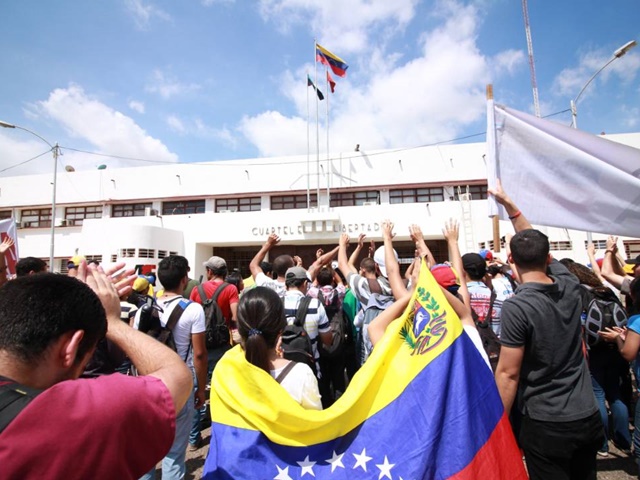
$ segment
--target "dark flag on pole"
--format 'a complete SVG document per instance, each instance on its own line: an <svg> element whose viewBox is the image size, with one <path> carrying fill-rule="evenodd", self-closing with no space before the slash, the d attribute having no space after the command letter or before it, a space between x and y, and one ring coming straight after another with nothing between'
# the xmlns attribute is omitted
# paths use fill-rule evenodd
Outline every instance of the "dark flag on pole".
<svg viewBox="0 0 640 480"><path fill-rule="evenodd" d="M308 82L307 84L308 86L312 86L315 90L317 94L319 100L324 100L324 96L321 91L317 88L311 79L309 75L307 77Z"/></svg>

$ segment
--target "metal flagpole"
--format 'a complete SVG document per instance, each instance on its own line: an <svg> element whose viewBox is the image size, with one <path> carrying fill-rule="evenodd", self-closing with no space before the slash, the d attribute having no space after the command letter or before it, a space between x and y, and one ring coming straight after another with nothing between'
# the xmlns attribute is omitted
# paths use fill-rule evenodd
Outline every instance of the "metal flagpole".
<svg viewBox="0 0 640 480"><path fill-rule="evenodd" d="M316 202L316 208L318 208L320 204L320 171L319 148L319 99L316 90L316 167L317 182L316 193L317 197ZM317 78L317 60L315 57L316 56L317 44L314 39L314 60L315 71L314 75L315 77L314 81L316 86L318 85Z"/></svg>
<svg viewBox="0 0 640 480"><path fill-rule="evenodd" d="M329 100L330 97L328 77L328 69L329 68L325 67L325 78L326 86L325 84L326 100L326 129L327 163L326 181L327 203L327 207L330 207L330 191L331 169L332 164L330 155L329 140L330 142L329 129L330 125L329 118L330 120L329 113L330 109Z"/></svg>
<svg viewBox="0 0 640 480"><path fill-rule="evenodd" d="M307 121L307 181L307 209L309 212L310 206L310 141L309 118L310 114L309 109L309 86L307 82L306 89L306 93ZM307 70L307 76L309 75Z"/></svg>

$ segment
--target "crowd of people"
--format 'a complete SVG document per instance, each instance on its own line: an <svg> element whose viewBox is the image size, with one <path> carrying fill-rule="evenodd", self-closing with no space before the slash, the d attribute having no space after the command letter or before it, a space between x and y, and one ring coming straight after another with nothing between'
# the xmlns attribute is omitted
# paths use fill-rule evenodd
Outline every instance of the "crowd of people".
<svg viewBox="0 0 640 480"><path fill-rule="evenodd" d="M152 478L160 460L163 480L184 478L186 451L201 448L201 429L208 427L207 390L215 387L216 366L230 348L242 348L247 362L269 373L304 409L327 409L338 400L392 322L398 318L413 295L420 269L428 267L479 353L479 368L491 368L505 409L525 459L530 478L596 479L596 455L607 456L610 443L630 455L632 447L640 462L640 408L634 408L632 392L640 346L640 258L621 260L616 237L609 237L604 259L597 259L594 245L588 245L589 266L550 257L548 237L532 226L499 184L489 193L505 208L516 232L507 239L505 261L487 250L460 254L458 222L448 220L442 229L448 248L447 258L434 258L418 225L411 225L408 232L415 245L415 260L403 273L394 247L394 223L385 219L381 224L383 244L377 247L361 233L352 249L350 235L342 234L333 250L317 250L315 261L306 267L299 257L284 254L265 261L280 238L272 233L248 265L247 279L216 255L203 263L207 279L201 283L191 278L187 258L175 254L160 260L153 278L139 275L119 264L104 268L76 256L68 261L68 275L48 274L46 262L29 256L16 262L16 279L7 280L4 254L13 242L9 238L0 244L0 463L5 478L62 477ZM143 332L154 311L161 325L172 331L173 349ZM632 435L628 418L634 410L636 427ZM424 326L416 322L415 333Z"/></svg>

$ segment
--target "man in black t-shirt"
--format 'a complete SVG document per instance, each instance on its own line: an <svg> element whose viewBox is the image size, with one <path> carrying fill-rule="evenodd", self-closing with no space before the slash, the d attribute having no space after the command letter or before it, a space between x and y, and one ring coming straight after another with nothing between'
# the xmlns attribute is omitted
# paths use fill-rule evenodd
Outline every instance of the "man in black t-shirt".
<svg viewBox="0 0 640 480"><path fill-rule="evenodd" d="M593 392L589 373L582 349L580 317L582 306L578 280L562 265L549 255L549 240L543 233L534 229L502 189L498 181L497 188L489 192L504 206L517 233L511 240L509 262L520 283L515 296L505 301L502 308L501 354L495 375L498 388L507 413L511 410L517 392L519 396L517 407L522 416L519 440L525 454L530 479L570 478L575 479L596 479L596 453L603 441L603 428Z"/></svg>

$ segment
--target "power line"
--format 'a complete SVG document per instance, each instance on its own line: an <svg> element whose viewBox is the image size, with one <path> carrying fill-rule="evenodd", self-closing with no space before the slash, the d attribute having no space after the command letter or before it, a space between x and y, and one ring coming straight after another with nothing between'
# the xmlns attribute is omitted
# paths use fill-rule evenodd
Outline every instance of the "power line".
<svg viewBox="0 0 640 480"><path fill-rule="evenodd" d="M5 168L1 170L0 169L0 173L4 172L13 168L23 165L40 157L50 152L52 150L47 150L47 151L34 157L11 166Z"/></svg>

